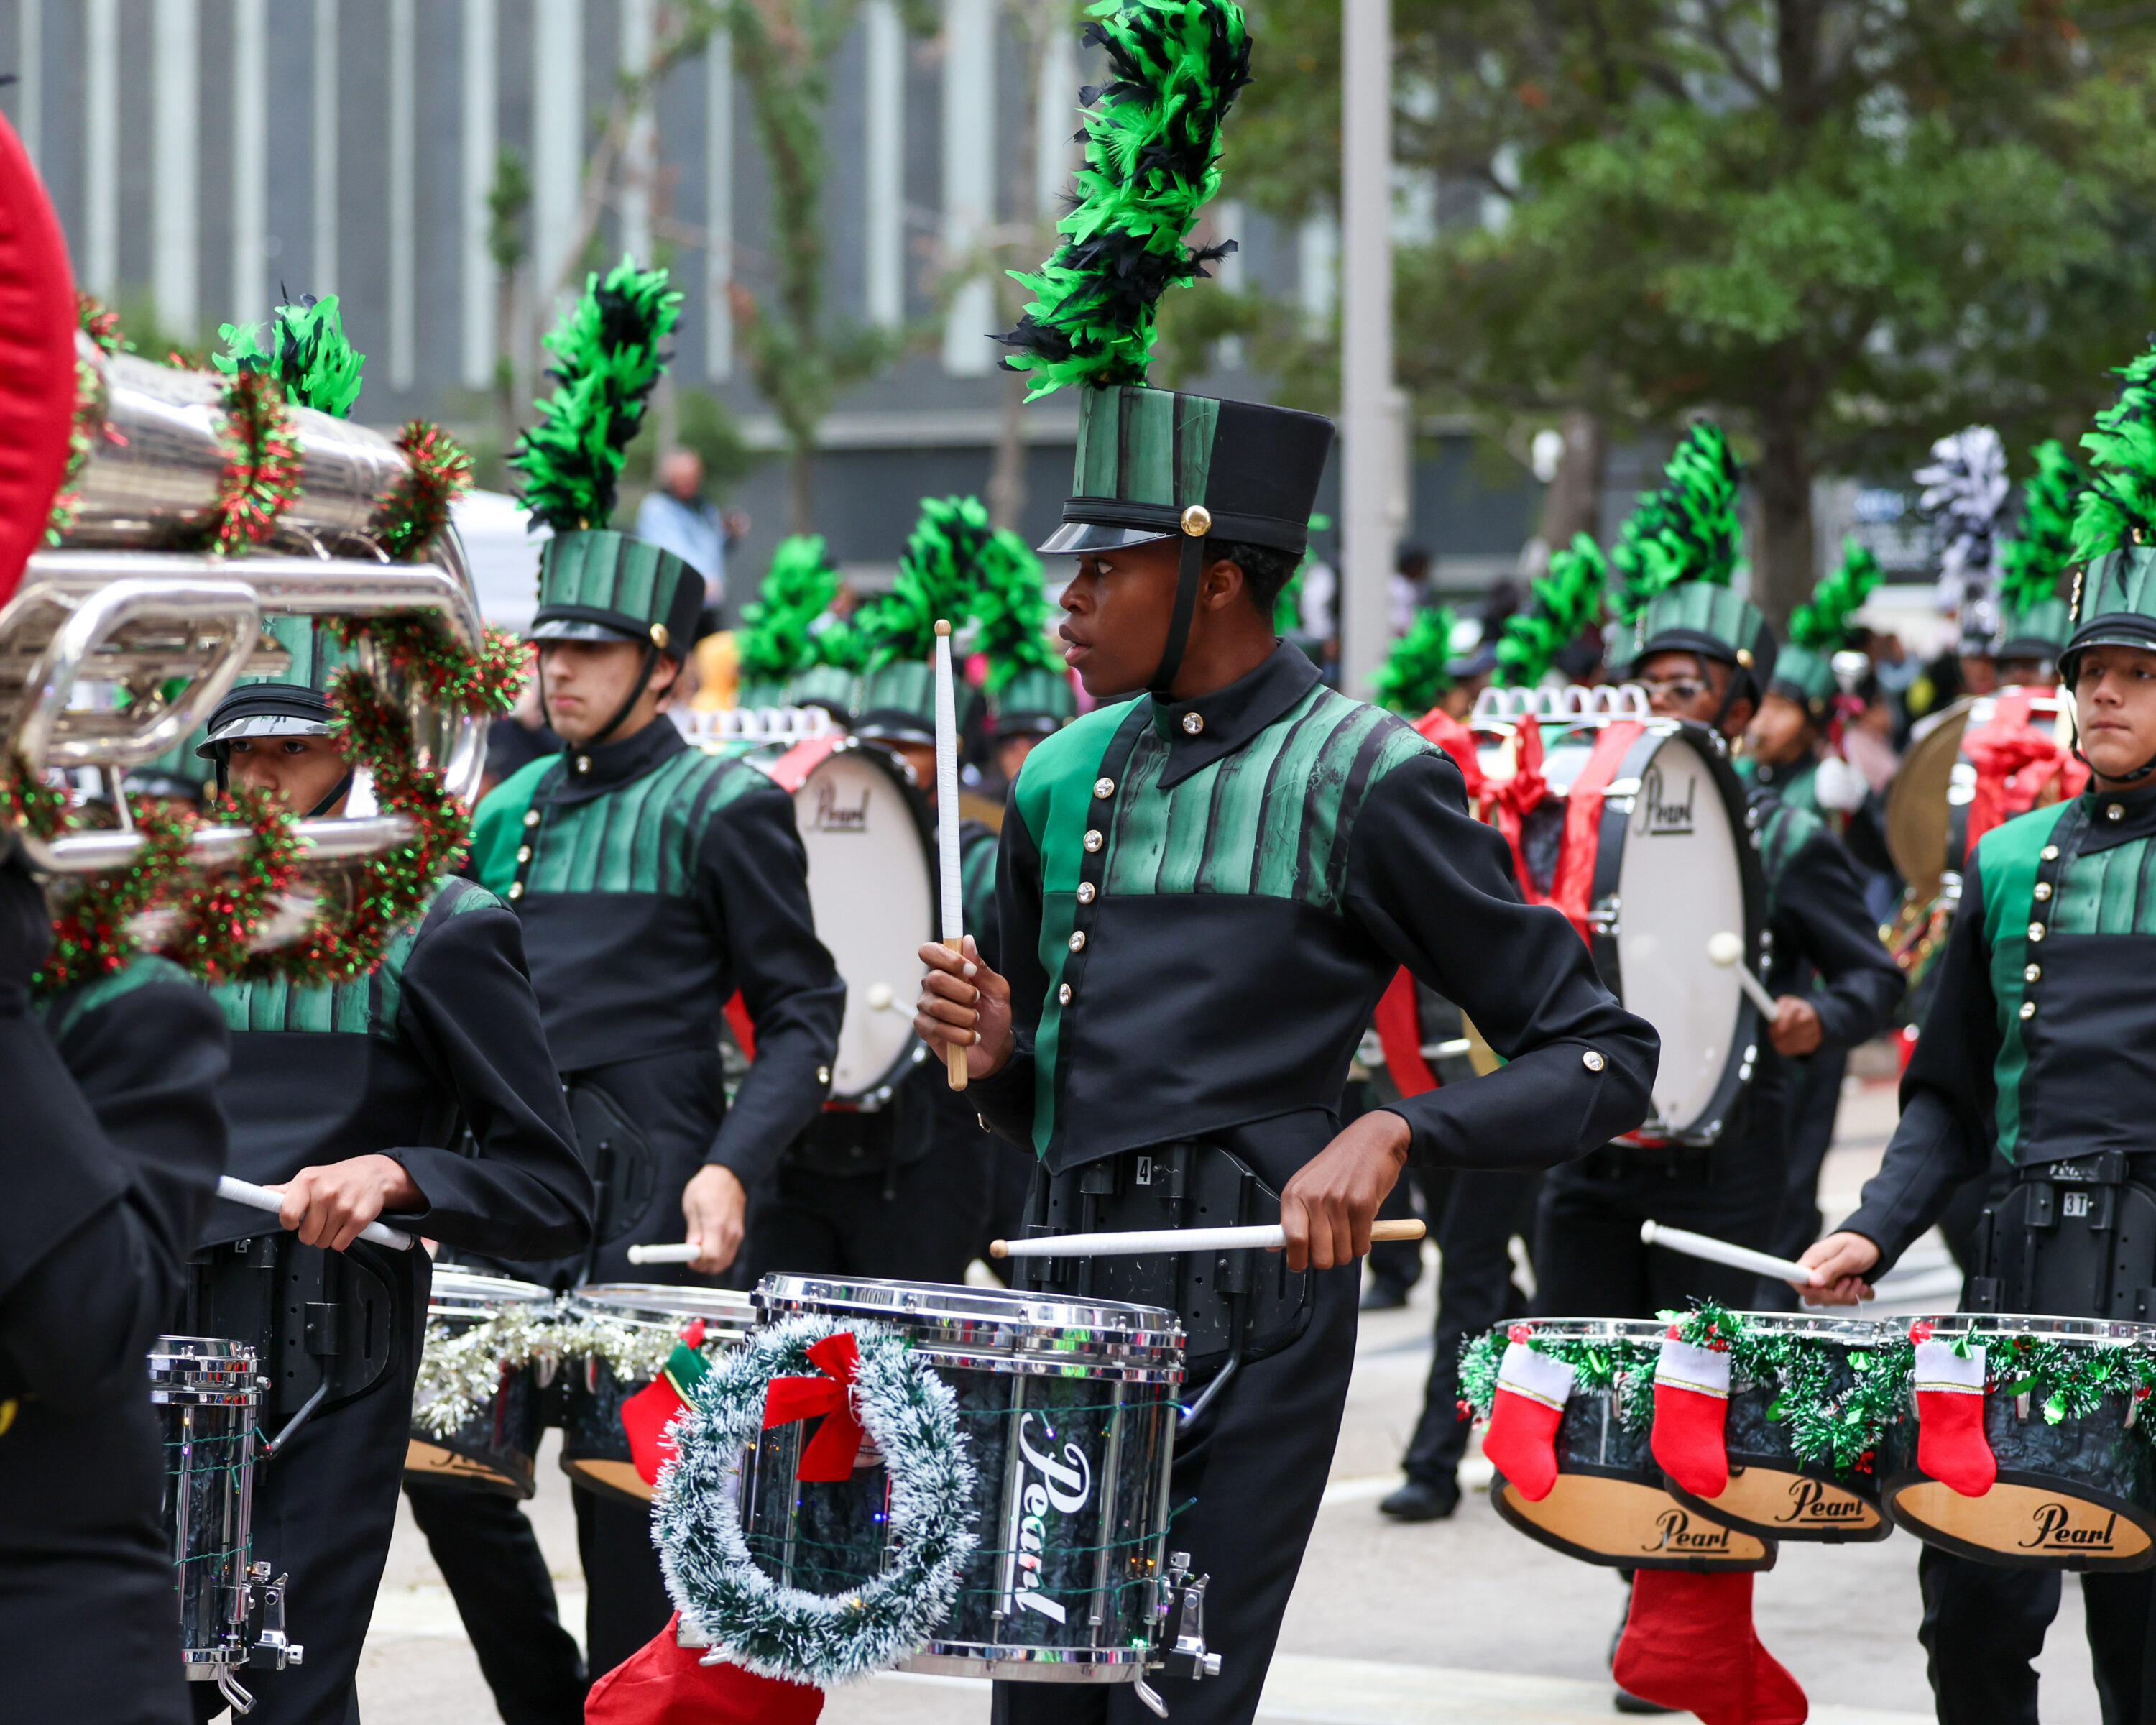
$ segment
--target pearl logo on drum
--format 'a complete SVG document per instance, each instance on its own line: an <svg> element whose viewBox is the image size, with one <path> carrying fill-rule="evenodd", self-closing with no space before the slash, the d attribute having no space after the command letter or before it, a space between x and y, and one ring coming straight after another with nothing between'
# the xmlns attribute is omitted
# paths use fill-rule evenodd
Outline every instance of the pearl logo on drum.
<svg viewBox="0 0 2156 1725"><path fill-rule="evenodd" d="M1731 1532L1727 1527L1704 1522L1695 1525L1694 1519L1686 1510L1672 1507L1658 1516L1654 1524L1659 1538L1641 1548L1646 1551L1659 1550L1690 1553L1726 1553L1730 1549Z"/></svg>
<svg viewBox="0 0 2156 1725"><path fill-rule="evenodd" d="M1860 1500L1831 1490L1821 1481L1800 1477L1791 1481L1789 1487L1790 1505L1787 1510L1775 1517L1777 1523L1788 1524L1845 1520L1854 1522L1865 1518L1866 1507Z"/></svg>
<svg viewBox="0 0 2156 1725"><path fill-rule="evenodd" d="M815 831L835 833L866 833L870 790L863 787L857 801L849 804L840 803L836 786L826 783L818 787L812 825Z"/></svg>
<svg viewBox="0 0 2156 1725"><path fill-rule="evenodd" d="M1070 1515L1085 1509L1091 1496L1093 1480L1090 1461L1075 1442L1065 1443L1060 1460L1053 1450L1036 1450L1028 1435L1036 1416L1029 1411L1019 1419L1017 1444L1027 1464L1039 1473L1039 1479L1026 1478L1020 1491L1021 1517L1012 1596L1013 1606L1036 1612L1060 1625L1066 1621L1065 1606L1040 1591L1049 1511ZM1051 1429L1047 1434L1051 1444L1055 1436Z"/></svg>
<svg viewBox="0 0 2156 1725"><path fill-rule="evenodd" d="M1635 834L1650 836L1691 836L1695 831L1694 808L1697 785L1697 776L1687 774L1681 801L1666 799L1664 775L1659 762L1650 766L1643 776L1632 829Z"/></svg>
<svg viewBox="0 0 2156 1725"><path fill-rule="evenodd" d="M2108 1513L2101 1525L2076 1525L2073 1506L2059 1501L2049 1501L2038 1507L2032 1514L2034 1529L2031 1537L2018 1543L2021 1549L2038 1551L2062 1550L2103 1552L2112 1548L2118 1517L2115 1512Z"/></svg>

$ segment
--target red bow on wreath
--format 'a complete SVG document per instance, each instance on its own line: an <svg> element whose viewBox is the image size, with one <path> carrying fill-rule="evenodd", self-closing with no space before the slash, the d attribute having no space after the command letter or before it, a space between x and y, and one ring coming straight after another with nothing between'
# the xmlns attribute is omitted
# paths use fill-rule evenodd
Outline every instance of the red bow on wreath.
<svg viewBox="0 0 2156 1725"><path fill-rule="evenodd" d="M807 1418L824 1415L824 1423L805 1446L795 1477L801 1481L816 1482L841 1481L850 1477L865 1435L852 1408L851 1394L859 1365L859 1350L853 1333L839 1331L809 1347L807 1357L827 1376L771 1378L767 1389L762 1425L765 1430Z"/></svg>

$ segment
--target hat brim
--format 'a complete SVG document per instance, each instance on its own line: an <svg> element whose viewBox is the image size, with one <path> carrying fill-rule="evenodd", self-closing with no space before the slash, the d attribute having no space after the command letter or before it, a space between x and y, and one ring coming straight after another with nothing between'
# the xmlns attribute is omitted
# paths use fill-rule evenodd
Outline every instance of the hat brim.
<svg viewBox="0 0 2156 1725"><path fill-rule="evenodd" d="M648 642L648 632L633 629L620 628L583 619L552 618L535 621L525 635L526 639L536 641L563 640L642 644Z"/></svg>
<svg viewBox="0 0 2156 1725"><path fill-rule="evenodd" d="M1180 536L1177 533L1139 527L1083 521L1066 521L1035 548L1041 554L1081 555L1091 552L1125 549Z"/></svg>
<svg viewBox="0 0 2156 1725"><path fill-rule="evenodd" d="M853 727L854 735L864 740L875 742L936 744L937 737L933 723L911 714L893 710L880 710L864 714Z"/></svg>
<svg viewBox="0 0 2156 1725"><path fill-rule="evenodd" d="M220 747L239 739L278 737L328 737L331 729L325 721L280 715L259 714L239 716L213 726L205 739L193 752L198 758L214 760Z"/></svg>

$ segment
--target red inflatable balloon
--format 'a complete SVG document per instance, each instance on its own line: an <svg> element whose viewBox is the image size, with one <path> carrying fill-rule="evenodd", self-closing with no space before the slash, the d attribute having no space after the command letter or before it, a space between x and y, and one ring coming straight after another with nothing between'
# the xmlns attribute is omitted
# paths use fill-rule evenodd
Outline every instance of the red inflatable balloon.
<svg viewBox="0 0 2156 1725"><path fill-rule="evenodd" d="M64 477L75 397L74 336L77 317L69 258L59 221L25 148L4 117L0 117L0 603L13 595L29 554L40 544L54 498Z"/></svg>

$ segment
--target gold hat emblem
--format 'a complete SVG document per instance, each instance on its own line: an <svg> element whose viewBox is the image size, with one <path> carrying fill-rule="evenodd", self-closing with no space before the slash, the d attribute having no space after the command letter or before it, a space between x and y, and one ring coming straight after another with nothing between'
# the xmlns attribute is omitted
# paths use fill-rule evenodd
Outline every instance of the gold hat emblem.
<svg viewBox="0 0 2156 1725"><path fill-rule="evenodd" d="M664 623L654 623L649 628L649 636L654 646L663 650L668 646L670 639L670 631Z"/></svg>
<svg viewBox="0 0 2156 1725"><path fill-rule="evenodd" d="M1181 517L1181 530L1185 535L1194 538L1204 536L1210 530L1212 520L1209 511L1202 505L1194 504L1184 510Z"/></svg>

